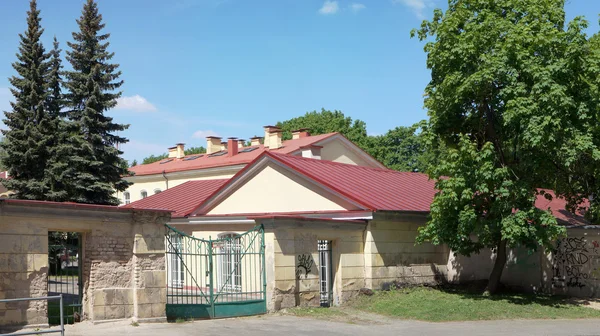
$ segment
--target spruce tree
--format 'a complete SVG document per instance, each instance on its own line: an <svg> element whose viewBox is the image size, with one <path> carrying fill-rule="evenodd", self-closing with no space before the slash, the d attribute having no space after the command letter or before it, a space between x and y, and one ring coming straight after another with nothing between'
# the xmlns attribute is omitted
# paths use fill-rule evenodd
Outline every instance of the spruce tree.
<svg viewBox="0 0 600 336"><path fill-rule="evenodd" d="M71 50L67 52L67 59L74 70L65 73L65 86L68 90L65 99L68 117L74 128L70 141L74 151L71 155L65 177L71 184L64 189L69 190L68 200L83 203L118 205L119 201L114 195L114 191L123 191L130 185L120 177L128 173L123 164L122 153L117 146L128 141L114 133L127 129L129 125L117 124L105 112L115 106L121 93L118 89L124 82L118 79L121 73L118 69L119 65L110 63L115 53L107 51L109 44L107 40L111 34L99 32L105 27L95 1L89 0L85 3L81 16L77 21L80 31L72 33L74 42L67 42Z"/></svg>
<svg viewBox="0 0 600 336"><path fill-rule="evenodd" d="M71 128L68 121L64 119L64 112L62 112L64 105L64 100L61 88L62 84L61 71L62 68L61 53L58 40L54 36L53 49L50 53L51 57L48 83L49 91L47 102L47 108L48 114L51 118L49 128L52 132L53 136L49 138L48 146L50 155L46 169L45 176L45 182L48 188L46 196L46 200L53 201L63 201L68 200L69 190L66 189L69 185L64 174L67 170L69 157L73 151L69 141Z"/></svg>
<svg viewBox="0 0 600 336"><path fill-rule="evenodd" d="M5 138L0 145L4 151L3 163L9 172L11 179L3 181L4 186L16 192L16 197L24 199L44 200L47 189L44 181L44 173L49 154L47 146L48 138L44 128L49 125L46 107L46 101L48 94L47 78L49 65L48 61L49 57L39 39L44 31L40 24L41 20L36 1L32 0L27 15L28 28L24 34L20 34L20 44L17 59L12 65L17 74L9 79L14 100L11 104L12 110L6 112L4 122L8 129L2 131Z"/></svg>

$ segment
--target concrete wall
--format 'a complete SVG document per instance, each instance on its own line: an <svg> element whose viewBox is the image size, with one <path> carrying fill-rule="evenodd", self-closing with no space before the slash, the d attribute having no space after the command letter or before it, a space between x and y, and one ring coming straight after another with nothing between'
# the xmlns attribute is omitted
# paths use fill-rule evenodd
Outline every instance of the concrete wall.
<svg viewBox="0 0 600 336"><path fill-rule="evenodd" d="M567 237L559 239L552 250L539 249L533 252L521 247L509 250L507 263L502 275L502 283L525 291L540 292L578 297L600 297L600 230L596 228L573 228L567 230ZM448 280L455 282L461 282L488 279L496 256L487 249L479 253L470 257L450 255L448 263Z"/></svg>
<svg viewBox="0 0 600 336"><path fill-rule="evenodd" d="M365 246L364 255L365 265L366 287L379 289L394 281L413 284L430 283L441 279L445 279L447 271L448 250L443 246L437 246L427 243L415 245L418 227L425 225L427 219L426 215L413 215L394 213L376 212L373 219L369 224L365 233Z"/></svg>
<svg viewBox="0 0 600 336"><path fill-rule="evenodd" d="M39 202L0 202L0 280L0 299L47 296L48 262L48 231L81 232L83 242L83 298L82 317L93 321L128 318L143 319L165 318L165 299L164 223L169 219L168 213L124 210L110 207L91 207ZM46 301L33 301L29 303L9 303L0 306L0 325L47 325Z"/></svg>

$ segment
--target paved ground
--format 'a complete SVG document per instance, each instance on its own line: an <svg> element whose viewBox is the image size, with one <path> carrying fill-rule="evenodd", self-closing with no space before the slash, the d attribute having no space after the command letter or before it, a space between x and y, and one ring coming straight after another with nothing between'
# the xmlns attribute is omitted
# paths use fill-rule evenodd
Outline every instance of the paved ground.
<svg viewBox="0 0 600 336"><path fill-rule="evenodd" d="M392 320L383 322L354 324L350 323L319 320L289 316L268 316L231 319L212 320L181 323L167 323L141 324L135 328L128 322L122 322L93 325L89 323L80 323L74 326L67 326L66 336L103 336L112 335L155 336L206 335L263 336L330 335L337 336L356 335L366 335L370 336L387 335L434 335L455 336L472 335L517 336L521 335L600 336L600 320L520 320L498 321L431 323L414 321Z"/></svg>

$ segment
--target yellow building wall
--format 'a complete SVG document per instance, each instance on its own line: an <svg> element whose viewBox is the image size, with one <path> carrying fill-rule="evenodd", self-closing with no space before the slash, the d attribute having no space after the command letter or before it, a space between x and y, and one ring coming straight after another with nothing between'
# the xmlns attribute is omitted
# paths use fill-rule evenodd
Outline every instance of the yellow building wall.
<svg viewBox="0 0 600 336"><path fill-rule="evenodd" d="M325 144L321 150L321 159L326 160L333 161L343 163L356 165L369 167L373 167L373 165L353 152L352 152L339 140L333 140Z"/></svg>
<svg viewBox="0 0 600 336"><path fill-rule="evenodd" d="M269 213L315 211L332 211L355 210L355 206L301 178L285 169L277 165L270 163L253 176L224 200L209 211L209 215L252 213Z"/></svg>
<svg viewBox="0 0 600 336"><path fill-rule="evenodd" d="M271 302L267 302L270 309L275 310L297 306L318 306L320 302L319 270L319 255L316 244L318 240L332 240L333 305L339 305L345 302L357 294L359 289L365 286L363 250L363 231L361 226L354 230L342 230L332 228L325 223L322 228L308 227L295 227L277 228L273 230L273 277Z"/></svg>
<svg viewBox="0 0 600 336"><path fill-rule="evenodd" d="M391 215L376 215L375 219L370 222L365 233L365 246L364 255L366 274L366 284L367 288L379 289L395 281L401 283L416 284L429 283L446 278L448 257L449 253L445 246L436 246L429 243L415 244L418 227L425 225L427 216Z"/></svg>

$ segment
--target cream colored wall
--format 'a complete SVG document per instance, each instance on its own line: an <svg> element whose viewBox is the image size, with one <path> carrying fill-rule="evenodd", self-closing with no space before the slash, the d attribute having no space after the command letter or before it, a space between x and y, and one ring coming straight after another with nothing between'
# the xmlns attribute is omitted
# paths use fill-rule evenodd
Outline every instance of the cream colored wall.
<svg viewBox="0 0 600 336"><path fill-rule="evenodd" d="M223 201L208 212L209 215L252 213L272 213L287 212L355 210L357 207L317 187L275 164L270 163L254 175L246 182Z"/></svg>
<svg viewBox="0 0 600 336"><path fill-rule="evenodd" d="M168 214L137 212L114 212L102 210L87 211L72 209L44 208L0 203L0 280L0 298L23 298L47 295L48 267L48 231L82 232L83 278L83 319L97 320L131 318L140 319L165 317L165 279L163 225L168 219ZM17 324L42 325L47 323L46 301L32 301L28 303L0 304L0 326Z"/></svg>
<svg viewBox="0 0 600 336"><path fill-rule="evenodd" d="M317 249L317 240L332 240L333 300L335 305L342 304L357 293L359 289L365 286L363 250L363 230L359 228L355 230L344 230L329 228L325 223L321 229L296 227L277 228L277 221L273 233L273 271L274 275L273 294L268 306L271 311L296 306L318 306L320 301L319 274L319 255ZM308 274L301 265L308 266Z"/></svg>
<svg viewBox="0 0 600 336"><path fill-rule="evenodd" d="M508 250L507 262L502 274L502 283L513 287L532 292L540 292L578 297L600 297L600 229L583 229L573 228L567 230L567 237L557 240L551 250L540 248L532 253L522 246ZM464 282L489 279L495 259L495 255L487 249L470 257L450 255L448 266L448 277L451 282Z"/></svg>
<svg viewBox="0 0 600 336"><path fill-rule="evenodd" d="M142 190L146 190L149 196L153 195L156 189L163 191L167 189L167 183L162 175L155 175L153 176L128 177L124 179L134 183L126 191L130 193L130 202L134 202L141 199L141 194ZM235 171L230 171L226 173L215 172L208 174L199 170L197 175L187 175L184 177L179 176L172 177L174 176L169 177L168 185L169 189L175 187L188 181L198 180L229 179L235 174ZM121 201L124 205L124 192L119 192L115 194Z"/></svg>
<svg viewBox="0 0 600 336"><path fill-rule="evenodd" d="M321 150L321 159L326 160L333 161L342 163L358 165L361 166L372 167L373 165L368 162L349 150L344 145L341 140L333 140L326 143Z"/></svg>
<svg viewBox="0 0 600 336"><path fill-rule="evenodd" d="M365 234L365 248L364 252L366 280L366 287L378 289L394 281L413 284L430 283L436 281L446 278L448 255L447 249L443 246L437 246L427 243L415 245L418 227L426 224L426 217L419 215L407 215L377 214L374 220L370 221Z"/></svg>

